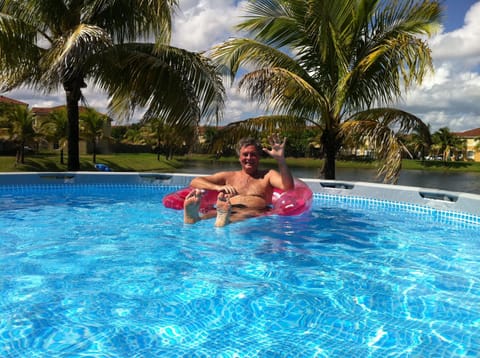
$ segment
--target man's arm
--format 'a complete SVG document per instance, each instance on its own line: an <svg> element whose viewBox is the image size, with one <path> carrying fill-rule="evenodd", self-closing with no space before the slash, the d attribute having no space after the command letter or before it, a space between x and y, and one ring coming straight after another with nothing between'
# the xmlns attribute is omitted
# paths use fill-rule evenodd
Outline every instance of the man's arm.
<svg viewBox="0 0 480 358"><path fill-rule="evenodd" d="M197 177L192 180L190 184L192 187L200 189L212 190L221 191L226 193L235 195L237 192L235 188L230 185L226 185L227 178L228 176L228 172L220 172L209 176Z"/></svg>
<svg viewBox="0 0 480 358"><path fill-rule="evenodd" d="M283 190L290 190L294 188L294 180L292 175L286 163L284 155L284 150L286 141L285 137L281 143L280 141L277 135L276 135L269 138L271 146L271 150L264 148L264 151L276 160L278 165L279 171L279 175L273 175L270 180L271 185L276 188Z"/></svg>

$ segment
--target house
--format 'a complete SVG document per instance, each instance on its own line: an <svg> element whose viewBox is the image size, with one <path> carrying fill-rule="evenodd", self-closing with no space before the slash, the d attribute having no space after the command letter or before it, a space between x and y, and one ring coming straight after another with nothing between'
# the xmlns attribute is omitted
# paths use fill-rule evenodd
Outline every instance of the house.
<svg viewBox="0 0 480 358"><path fill-rule="evenodd" d="M6 104L19 105L23 106L28 107L28 104L24 102L13 99L2 95L0 95L0 103Z"/></svg>
<svg viewBox="0 0 480 358"><path fill-rule="evenodd" d="M46 117L55 111L62 110L66 110L65 104L60 106L52 107L32 107L32 111L35 115L37 119L41 120L41 119ZM96 148L97 153L111 153L110 144L107 139L101 139ZM82 154L90 153L93 149L89 147L89 144L83 140L79 140L79 152ZM107 117L107 121L105 123L103 131L105 138L111 137L111 118ZM80 106L79 111L80 114L87 109L86 107Z"/></svg>
<svg viewBox="0 0 480 358"><path fill-rule="evenodd" d="M64 109L67 107L64 105L60 106L52 107L32 107L31 111L35 114L36 120L40 121L45 118L51 113L56 110ZM29 107L29 104L15 99L0 95L0 104L14 105L18 105L22 106ZM110 153L110 142L106 139L102 139L98 144L97 149L97 153ZM0 152L5 153L13 151L14 146L11 142L0 139ZM83 154L91 152L91 148L89 148L89 144L83 140L79 140L79 152ZM111 124L112 120L108 117L104 127L104 136L107 138L111 137ZM80 113L85 110L85 107L80 106L79 109ZM54 149L49 144L50 149Z"/></svg>
<svg viewBox="0 0 480 358"><path fill-rule="evenodd" d="M17 151L16 146L12 141L8 140L8 136L5 129L0 128L0 153L9 154L13 154ZM0 96L0 105L4 105L23 106L27 108L28 104L24 102L20 101L1 95Z"/></svg>
<svg viewBox="0 0 480 358"><path fill-rule="evenodd" d="M460 138L465 140L466 144L466 148L464 153L464 157L467 161L471 161L480 162L480 127L475 129L467 130L468 131L454 133L454 135Z"/></svg>

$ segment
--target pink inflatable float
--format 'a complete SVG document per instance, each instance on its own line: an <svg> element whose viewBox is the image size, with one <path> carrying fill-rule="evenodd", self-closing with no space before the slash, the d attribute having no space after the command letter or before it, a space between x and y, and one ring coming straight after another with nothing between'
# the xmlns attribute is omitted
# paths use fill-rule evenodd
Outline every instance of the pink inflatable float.
<svg viewBox="0 0 480 358"><path fill-rule="evenodd" d="M311 189L304 182L299 179L295 179L295 185L294 189L287 191L283 191L275 188L272 197L272 209L267 213L286 216L298 215L310 209L312 202L313 195ZM166 195L163 199L163 203L165 207L178 210L183 210L183 206L185 198L194 188L188 187ZM214 209L217 199L218 191L206 190L200 205L200 211L205 212Z"/></svg>

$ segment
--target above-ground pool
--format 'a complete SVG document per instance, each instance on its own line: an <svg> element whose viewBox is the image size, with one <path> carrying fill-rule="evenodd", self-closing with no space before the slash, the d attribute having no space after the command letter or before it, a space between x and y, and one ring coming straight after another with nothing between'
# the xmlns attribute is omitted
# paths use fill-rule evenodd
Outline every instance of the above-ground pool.
<svg viewBox="0 0 480 358"><path fill-rule="evenodd" d="M299 216L265 216L219 228L210 219L184 226L182 212L163 208L162 197L181 186L158 185L152 180L142 184L75 184L73 178L63 177L62 183L0 185L0 351L2 357L373 357L479 356L480 347L480 217L382 200L315 193L312 210Z"/></svg>

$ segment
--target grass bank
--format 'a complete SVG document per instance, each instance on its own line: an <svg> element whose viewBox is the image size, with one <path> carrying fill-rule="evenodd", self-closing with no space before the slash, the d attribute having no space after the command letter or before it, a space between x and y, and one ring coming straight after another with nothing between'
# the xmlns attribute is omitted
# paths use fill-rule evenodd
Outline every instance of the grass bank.
<svg viewBox="0 0 480 358"><path fill-rule="evenodd" d="M443 161L425 161L404 159L402 162L402 169L413 170L441 171L466 172L480 172L480 163L472 162L448 162L444 163ZM374 161L368 161L358 160L354 161L336 160L336 168L376 169L378 168L378 162ZM310 158L287 158L287 163L290 167L309 168L320 168L323 164L323 160ZM197 161L212 161L217 160L214 157L206 155L187 155L189 156L178 157L179 162L192 160ZM238 162L238 158L234 157L222 158L217 161L224 162ZM265 158L261 160L263 164L268 164L272 166L276 165L275 161L270 158Z"/></svg>
<svg viewBox="0 0 480 358"><path fill-rule="evenodd" d="M132 154L128 153L121 154L97 155L97 163L104 163L114 171L121 172L173 172L185 166L187 161L198 161L211 162L215 161L226 162L238 162L238 158L232 157L216 159L209 155L192 155L177 157L167 161L163 156L158 161L156 155L147 153ZM66 164L61 164L58 153L30 154L25 157L25 163L15 166L15 158L11 156L0 156L0 172L54 171L59 172L68 170ZM440 161L403 160L401 168L412 170L425 170L445 172L480 172L480 163L468 162L450 162L444 163ZM322 160L309 158L287 158L287 162L290 167L309 168L318 168L322 166ZM376 169L378 164L373 161L347 161L337 160L336 164L338 168ZM92 155L85 155L80 158L82 171L95 171ZM272 158L265 158L261 162L269 166L275 167L276 163Z"/></svg>
<svg viewBox="0 0 480 358"><path fill-rule="evenodd" d="M167 161L164 157L157 161L156 155L147 153L131 154L124 154L97 155L97 163L103 163L110 167L113 171L124 172L134 171L135 172L163 172L174 171L183 165L181 161L175 159ZM59 172L63 171L67 171L67 160L65 157L65 164L60 164L60 158L58 154L46 154L36 154L25 156L25 163L15 166L15 158L10 156L0 156L0 172L21 172L36 171L40 172L47 171ZM91 155L80 156L80 171L95 171L93 160Z"/></svg>

